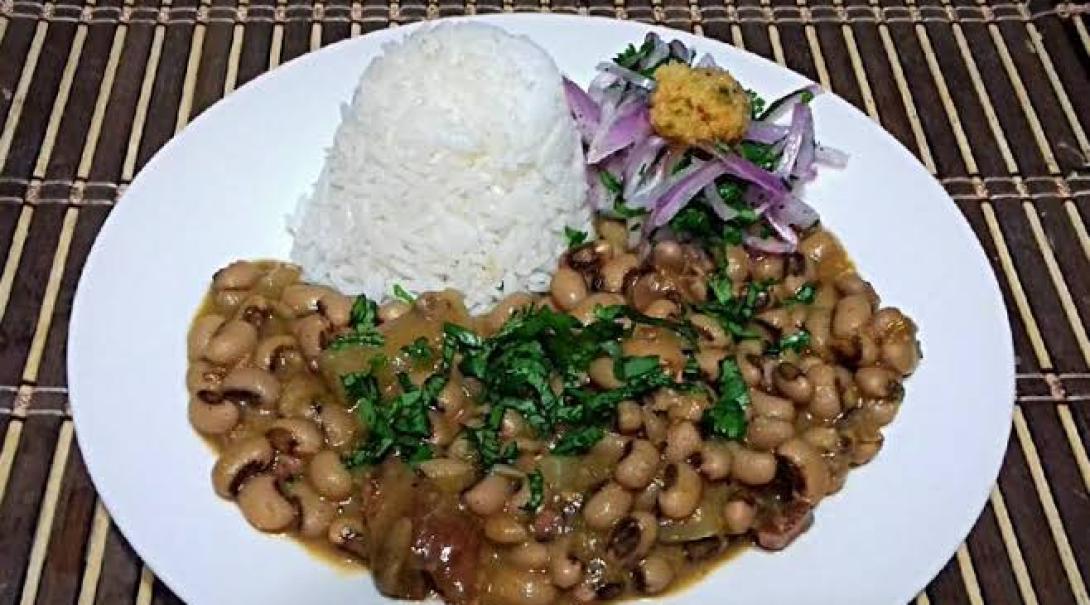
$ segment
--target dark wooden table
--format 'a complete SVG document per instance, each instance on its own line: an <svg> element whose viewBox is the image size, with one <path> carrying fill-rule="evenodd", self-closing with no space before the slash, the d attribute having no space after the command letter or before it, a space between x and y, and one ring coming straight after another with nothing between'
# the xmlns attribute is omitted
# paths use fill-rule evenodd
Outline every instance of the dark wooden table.
<svg viewBox="0 0 1090 605"><path fill-rule="evenodd" d="M447 2L250 0L64 0L53 2L0 0L0 451L0 604L173 602L178 600L133 553L96 497L73 436L64 369L68 317L78 276L96 233L133 176L172 135L215 101L270 68L340 39L402 23L451 15L508 11L553 11L655 22L717 38L780 62L832 89L870 115L909 148L946 187L982 242L1003 289L1017 348L1017 402L1013 430L1001 476L973 532L916 603L1090 603L1090 466L1085 445L1090 437L1090 241L1090 140L1090 7L1085 4L957 0L506 0ZM958 284L951 284L945 304L958 304Z"/></svg>

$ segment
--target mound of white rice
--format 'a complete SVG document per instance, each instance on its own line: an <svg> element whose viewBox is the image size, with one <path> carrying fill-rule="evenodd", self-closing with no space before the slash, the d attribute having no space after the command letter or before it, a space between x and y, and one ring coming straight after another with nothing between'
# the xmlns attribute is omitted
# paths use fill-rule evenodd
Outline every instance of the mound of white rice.
<svg viewBox="0 0 1090 605"><path fill-rule="evenodd" d="M471 309L479 312L506 294L521 290L543 291L566 244L564 227L587 230L591 214L585 204L585 167L580 140L565 101L560 73L550 57L531 41L486 24L439 24L391 45L364 72L350 106L343 108L343 117L313 193L302 201L288 225L294 237L291 259L303 267L306 278L379 299L387 297L395 283L414 291L454 288L463 292Z"/></svg>

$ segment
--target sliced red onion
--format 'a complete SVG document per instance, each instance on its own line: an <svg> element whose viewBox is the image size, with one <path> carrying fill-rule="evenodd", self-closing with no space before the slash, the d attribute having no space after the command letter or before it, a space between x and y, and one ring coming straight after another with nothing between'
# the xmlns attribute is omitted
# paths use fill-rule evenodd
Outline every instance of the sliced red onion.
<svg viewBox="0 0 1090 605"><path fill-rule="evenodd" d="M675 39L669 43L670 55L675 58L687 64L691 63L694 53L694 51L685 46L685 44L680 41Z"/></svg>
<svg viewBox="0 0 1090 605"><path fill-rule="evenodd" d="M599 72L597 76L591 81L587 91L588 95L599 107L602 113L605 113L619 104L624 92L625 85L622 80L610 73L606 72Z"/></svg>
<svg viewBox="0 0 1090 605"><path fill-rule="evenodd" d="M727 205L725 201L719 192L715 182L707 184L703 189L703 193L708 205L719 218L724 221L728 221L738 216L739 212Z"/></svg>
<svg viewBox="0 0 1090 605"><path fill-rule="evenodd" d="M771 121L788 109L792 108L796 104L807 94L812 97L821 93L820 85L813 84L793 91L769 104L762 114L757 118L762 121Z"/></svg>
<svg viewBox="0 0 1090 605"><path fill-rule="evenodd" d="M628 152L624 172L624 197L627 199L633 195L648 176L655 161L666 144L665 140L657 136L649 136L637 144Z"/></svg>
<svg viewBox="0 0 1090 605"><path fill-rule="evenodd" d="M795 251L795 246L783 241L769 238L761 238L750 235L745 235L743 241L745 245L755 250L772 254L787 254Z"/></svg>
<svg viewBox="0 0 1090 605"><path fill-rule="evenodd" d="M797 103L792 110L792 119L787 134L784 139L783 150L773 172L778 177L785 178L795 170L797 161L804 146L808 130L812 131L812 115L807 104ZM810 158L812 162L812 152Z"/></svg>
<svg viewBox="0 0 1090 605"><path fill-rule="evenodd" d="M570 110L584 141L589 143L598 129L601 111L597 104L581 87L565 77L563 81L564 92Z"/></svg>
<svg viewBox="0 0 1090 605"><path fill-rule="evenodd" d="M594 211L604 211L612 208L612 195L601 181L601 173L599 169L593 166L587 166L586 174L587 190L587 203Z"/></svg>
<svg viewBox="0 0 1090 605"><path fill-rule="evenodd" d="M647 69L655 67L665 60L670 57L670 47L656 34L652 33L648 33L645 38L645 44L650 43L653 45L652 50L643 58L639 64L640 69Z"/></svg>
<svg viewBox="0 0 1090 605"><path fill-rule="evenodd" d="M755 120L750 123L744 138L747 140L765 144L772 144L781 140L787 135L788 131L787 127L757 120Z"/></svg>
<svg viewBox="0 0 1090 605"><path fill-rule="evenodd" d="M629 100L616 110L608 120L603 120L589 145L587 153L587 162L593 164L597 163L616 152L644 139L651 133L651 128L648 108L642 101L634 100Z"/></svg>
<svg viewBox="0 0 1090 605"><path fill-rule="evenodd" d="M773 174L740 156L732 152L725 153L717 148L711 147L707 149L727 168L727 172L737 178L754 184L767 192L773 199L777 199L787 194L788 190L782 181Z"/></svg>
<svg viewBox="0 0 1090 605"><path fill-rule="evenodd" d="M837 168L842 168L846 166L850 156L845 152L838 149L817 144L815 151L815 161Z"/></svg>
<svg viewBox="0 0 1090 605"><path fill-rule="evenodd" d="M816 210L794 195L791 195L784 198L783 200L772 205L769 214L776 217L776 219L788 225L805 229L810 227L816 223L819 219L819 215Z"/></svg>
<svg viewBox="0 0 1090 605"><path fill-rule="evenodd" d="M710 53L705 53L699 60L696 64L696 67L701 68L709 68L716 69L719 67Z"/></svg>
<svg viewBox="0 0 1090 605"><path fill-rule="evenodd" d="M808 175L815 174L814 166L815 156L815 145L811 127L804 135L803 139L795 165L791 172L791 176L802 179L806 178Z"/></svg>
<svg viewBox="0 0 1090 605"><path fill-rule="evenodd" d="M665 224L677 214L691 199L707 185L727 172L727 168L722 162L708 162L701 164L694 163L695 169L678 182L664 195L656 202L649 221L653 227L660 227Z"/></svg>
<svg viewBox="0 0 1090 605"><path fill-rule="evenodd" d="M601 62L595 67L600 71L609 73L621 79L630 84L650 91L655 89L655 80L646 77L639 73L621 66L610 61L611 62Z"/></svg>

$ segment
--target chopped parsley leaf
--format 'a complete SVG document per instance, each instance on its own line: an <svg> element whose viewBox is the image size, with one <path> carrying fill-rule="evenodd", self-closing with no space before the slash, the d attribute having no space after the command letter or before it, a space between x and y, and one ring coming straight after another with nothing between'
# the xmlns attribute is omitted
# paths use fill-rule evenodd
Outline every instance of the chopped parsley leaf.
<svg viewBox="0 0 1090 605"><path fill-rule="evenodd" d="M552 451L553 455L567 456L583 454L596 444L604 435L604 429L599 426L586 426L567 431L553 446Z"/></svg>
<svg viewBox="0 0 1090 605"><path fill-rule="evenodd" d="M384 337L376 330L377 312L377 304L361 294L354 301L350 311L349 325L351 330L337 337L329 344L328 348L335 350L357 347L378 347L384 343Z"/></svg>
<svg viewBox="0 0 1090 605"><path fill-rule="evenodd" d="M411 343L404 346L401 350L407 354L411 359L417 362L429 362L434 356L434 352L429 343L426 337L421 336Z"/></svg>
<svg viewBox="0 0 1090 605"><path fill-rule="evenodd" d="M399 284L395 284L393 287L393 295L397 298L411 305L415 302L415 296L409 292Z"/></svg>
<svg viewBox="0 0 1090 605"><path fill-rule="evenodd" d="M569 227L565 226L564 230L567 241L568 248L572 248L581 244L587 240L588 235L586 232L573 229Z"/></svg>
<svg viewBox="0 0 1090 605"><path fill-rule="evenodd" d="M802 352L810 345L811 335L807 330L803 329L791 334L782 337L778 342L773 344L768 348L767 353L772 354L777 354L786 351Z"/></svg>
<svg viewBox="0 0 1090 605"><path fill-rule="evenodd" d="M522 507L525 512L535 513L541 506L544 499L544 478L542 473L538 468L527 475L527 479L530 492L530 497L527 503Z"/></svg>
<svg viewBox="0 0 1090 605"><path fill-rule="evenodd" d="M739 440L745 435L747 424L745 411L750 401L747 386L742 376L740 369L734 359L727 357L722 362L720 368L719 391L717 401L703 413L702 423L705 430L709 435L732 440Z"/></svg>
<svg viewBox="0 0 1090 605"><path fill-rule="evenodd" d="M812 304L816 297L816 286L811 282L807 282L798 287L788 300L785 301L785 304Z"/></svg>

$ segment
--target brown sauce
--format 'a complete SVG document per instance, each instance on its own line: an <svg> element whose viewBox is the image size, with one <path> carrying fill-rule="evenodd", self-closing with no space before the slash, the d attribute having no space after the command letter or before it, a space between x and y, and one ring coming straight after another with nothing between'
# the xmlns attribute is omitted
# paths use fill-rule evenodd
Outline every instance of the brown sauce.
<svg viewBox="0 0 1090 605"><path fill-rule="evenodd" d="M411 304L393 300L371 310L376 316L361 322L362 302L324 287L299 283L299 269L273 261L237 262L218 272L190 330L190 420L219 456L212 483L257 528L294 537L312 554L347 572L370 568L380 592L412 600L435 594L450 602L511 605L623 599L683 589L750 546L781 549L810 524L817 504L840 489L850 468L870 461L882 445L881 428L893 420L903 395L902 382L919 360L914 324L896 309L883 306L832 235L818 229L803 240L799 254L784 258L727 248L720 259L695 244L661 243L643 263L607 237L566 253L549 295L513 295L489 314L471 318L457 292L424 293ZM623 327L567 378L559 373L557 342L571 344L584 327L570 328L573 340L499 340L502 350L541 345L540 358L554 365L545 381L560 405L634 388L631 396L609 404L607 416L584 426L564 419L544 434L533 425L547 395L525 404L526 390L501 398L503 367L522 377L531 365L503 366L496 351L484 358L491 375L462 365L478 345L455 345L451 364L442 354L454 337L445 326L463 326L482 342L496 335L518 308L524 314L566 312L589 326L610 305L623 305L632 316L611 321ZM715 413L732 387L746 400L740 433L726 437ZM624 362L647 359L666 382L647 387L618 374ZM713 303L726 283L729 300L750 305L740 324L731 326ZM558 454L575 428L598 428L598 437L570 454ZM500 462L489 468L483 438L491 433ZM361 396L356 379L373 385L375 396ZM374 413L398 409L409 411L376 421ZM421 421L425 431L415 442L407 437ZM380 449L389 426L392 444ZM427 391L437 376L443 388Z"/></svg>

